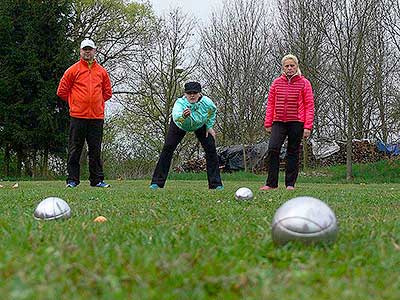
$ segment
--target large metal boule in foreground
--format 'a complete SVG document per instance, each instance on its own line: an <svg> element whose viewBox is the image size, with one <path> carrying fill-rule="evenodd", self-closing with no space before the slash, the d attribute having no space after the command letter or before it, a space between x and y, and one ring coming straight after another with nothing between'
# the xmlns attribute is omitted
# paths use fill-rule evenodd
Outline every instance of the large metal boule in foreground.
<svg viewBox="0 0 400 300"><path fill-rule="evenodd" d="M63 219L67 219L71 217L71 210L68 204L63 199L55 197L48 197L41 201L35 209L34 214L35 219L42 220L50 220Z"/></svg>
<svg viewBox="0 0 400 300"><path fill-rule="evenodd" d="M320 200L312 197L304 196L294 198L284 203L276 212L273 218L272 225L272 239L277 244L285 244L290 241L299 241L304 243L329 242L335 241L338 229L336 216L330 207Z"/></svg>

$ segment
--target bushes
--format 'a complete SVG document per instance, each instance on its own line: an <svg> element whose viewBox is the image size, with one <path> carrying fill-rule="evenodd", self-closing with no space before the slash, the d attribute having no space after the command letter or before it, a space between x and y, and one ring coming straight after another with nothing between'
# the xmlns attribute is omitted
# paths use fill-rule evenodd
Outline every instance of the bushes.
<svg viewBox="0 0 400 300"><path fill-rule="evenodd" d="M147 177L152 173L155 166L155 162L150 160L137 159L133 160L116 161L108 160L104 165L104 172L106 177L112 179L136 179L140 178Z"/></svg>

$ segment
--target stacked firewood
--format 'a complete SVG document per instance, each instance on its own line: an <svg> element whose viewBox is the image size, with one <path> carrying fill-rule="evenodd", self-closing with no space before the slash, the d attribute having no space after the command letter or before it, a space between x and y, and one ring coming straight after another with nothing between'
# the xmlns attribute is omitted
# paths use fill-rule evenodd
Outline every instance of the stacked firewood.
<svg viewBox="0 0 400 300"><path fill-rule="evenodd" d="M381 160L384 156L383 152L379 152L375 144L367 140L354 140L352 144L352 163L366 163L375 162ZM325 158L316 160L312 152L312 148L311 143L307 144L307 166L312 167L329 166L342 164L346 164L346 143L342 142L337 142L340 148L339 151ZM265 151L259 151L254 154L250 151L247 151L247 165L250 171L254 173L264 173L268 171L268 153ZM174 169L177 172L199 172L206 171L206 162L204 158L198 158L196 159L191 159L184 162ZM240 154L232 155L230 162L234 162L237 166L241 158L236 156ZM281 157L280 168L285 170L286 161L283 154ZM304 165L304 150L301 146L300 155L300 164ZM221 171L233 171L232 167L228 168L224 165L220 166Z"/></svg>
<svg viewBox="0 0 400 300"><path fill-rule="evenodd" d="M378 151L376 145L367 140L354 140L352 143L352 163L367 163L379 161L383 158L384 154ZM346 154L347 152L346 147L346 143L341 142L337 144L340 146L340 151L328 157L323 159L317 160L310 154L309 159L311 165L322 166L328 166L340 164L346 164Z"/></svg>
<svg viewBox="0 0 400 300"><path fill-rule="evenodd" d="M375 144L367 140L354 140L352 144L352 163L366 163L375 162L383 159L384 155L383 153L378 151ZM346 164L346 144L342 142L338 142L340 149L339 151L325 158L317 160L312 153L312 149L311 144L308 144L307 155L307 163L309 167L329 166L342 164ZM268 159L266 155L261 163L257 165L253 172L258 173L265 173L268 169ZM300 164L303 165L304 159L303 146L300 152ZM286 163L286 159L281 159L280 164L280 169L284 170Z"/></svg>
<svg viewBox="0 0 400 300"><path fill-rule="evenodd" d="M381 160L384 156L382 152L379 152L375 144L370 142L367 140L363 140L359 141L353 141L352 147L353 146L352 152L353 156L353 161L357 163L362 163L375 162Z"/></svg>
<svg viewBox="0 0 400 300"><path fill-rule="evenodd" d="M205 158L194 158L196 159L191 159L183 162L183 163L178 166L174 168L174 171L179 173L182 172L195 172L195 173L199 172L206 171L206 162Z"/></svg>

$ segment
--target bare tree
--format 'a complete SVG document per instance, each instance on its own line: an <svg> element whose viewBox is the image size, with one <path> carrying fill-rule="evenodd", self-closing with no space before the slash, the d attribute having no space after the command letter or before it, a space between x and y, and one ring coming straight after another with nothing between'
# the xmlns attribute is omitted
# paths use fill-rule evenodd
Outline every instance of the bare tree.
<svg viewBox="0 0 400 300"><path fill-rule="evenodd" d="M372 23L377 1L373 0L360 1L356 0L349 1L345 0L340 0L336 1L323 1L313 7L315 12L314 23L316 27L323 35L326 40L327 46L324 55L327 58L325 62L332 64L332 73L324 78L330 81L326 83L332 87L331 92L337 97L336 101L339 114L345 117L341 128L346 138L346 149L347 153L346 158L346 176L347 180L352 180L352 141L360 129L360 124L364 115L365 93L368 88L365 84L366 68L365 69L366 44L368 36L368 31Z"/></svg>
<svg viewBox="0 0 400 300"><path fill-rule="evenodd" d="M226 2L222 10L212 15L210 25L202 31L202 48L203 58L202 73L207 83L209 94L216 102L219 110L218 115L218 127L223 136L219 140L223 145L238 143L245 145L255 143L263 137L263 125L265 97L272 79L271 58L270 25L268 21L267 8L263 0L235 0L230 2Z"/></svg>
<svg viewBox="0 0 400 300"><path fill-rule="evenodd" d="M314 121L314 126L313 135L320 136L325 126L329 126L329 123L321 116L325 116L328 109L328 103L324 101L326 88L318 79L318 73L327 72L322 50L324 38L313 24L313 11L311 7L320 1L316 0L278 0L278 7L276 20L277 34L275 38L277 46L277 61L280 62L280 58L289 53L296 55L300 62L302 74L309 79L312 84L315 97L315 115L317 116ZM308 148L306 142L303 142L303 167L307 169Z"/></svg>
<svg viewBox="0 0 400 300"><path fill-rule="evenodd" d="M142 44L142 51L137 61L127 61L125 65L125 76L128 81L124 92L118 96L118 100L125 110L120 115L126 120L124 129L128 139L133 139L141 154L145 153L153 158L160 150L168 130L172 108L177 96L182 93L181 83L194 73L198 62L196 43L191 36L196 24L195 20L188 15L182 13L181 9L173 9L165 18L158 20L157 24L149 41Z"/></svg>
<svg viewBox="0 0 400 300"><path fill-rule="evenodd" d="M392 71L390 75L386 79L384 87L387 87L385 97L389 103L388 107L381 106L381 111L385 110L387 115L388 123L387 130L388 128L387 138L398 142L400 138L398 134L400 127L400 95L398 82L400 73L398 70L399 69L400 47L400 1L396 0L382 0L383 4L381 5L386 8L380 19L386 31L390 37L390 44L393 48L387 58L386 64ZM382 135L383 140L385 141L385 135Z"/></svg>
<svg viewBox="0 0 400 300"><path fill-rule="evenodd" d="M367 72L371 75L367 77L368 84L371 88L367 96L372 100L372 104L369 109L370 111L365 117L366 128L371 130L372 134L387 144L393 122L389 113L392 105L389 100L391 91L394 89L393 83L394 71L397 69L390 58L396 56L393 45L390 40L390 33L385 27L385 18L393 13L389 12L394 8L385 6L385 1L380 1L380 4L375 11L370 30L369 38L367 42L368 55L366 56L367 62Z"/></svg>
<svg viewBox="0 0 400 300"><path fill-rule="evenodd" d="M397 0L382 0L384 6L388 8L386 11L387 13L383 15L381 20L384 22L385 27L389 33L391 35L393 44L394 44L398 51L400 51L400 2Z"/></svg>

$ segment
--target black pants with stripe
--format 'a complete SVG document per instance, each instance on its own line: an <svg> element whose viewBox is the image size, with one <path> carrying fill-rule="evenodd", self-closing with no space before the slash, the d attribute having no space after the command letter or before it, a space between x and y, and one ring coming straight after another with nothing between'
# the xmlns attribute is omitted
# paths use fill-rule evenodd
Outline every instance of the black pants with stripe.
<svg viewBox="0 0 400 300"><path fill-rule="evenodd" d="M298 176L299 168L299 158L300 146L302 139L304 127L304 123L300 122L274 122L272 126L272 130L268 148L268 156L269 162L268 175L266 185L274 188L278 186L279 166L280 159L279 158L281 148L287 136L288 137L287 156L287 162L285 172L285 186L294 186Z"/></svg>
<svg viewBox="0 0 400 300"><path fill-rule="evenodd" d="M101 158L101 148L103 133L103 128L104 120L100 119L84 119L71 117L70 122L68 153L68 161L67 165L68 173L67 181L75 181L78 185L80 182L80 159L85 140L86 140L88 147L90 181L90 185L94 186L99 182L104 180L103 165Z"/></svg>
<svg viewBox="0 0 400 300"><path fill-rule="evenodd" d="M186 131L181 129L171 120L166 139L152 178L151 184L156 184L160 187L163 188L165 184L169 171L173 154L178 145L186 134ZM205 125L194 132L197 138L200 142L206 154L206 160L208 183L210 190L222 185L219 168L218 157L216 151L215 141L212 135L210 133L206 138L206 127Z"/></svg>

